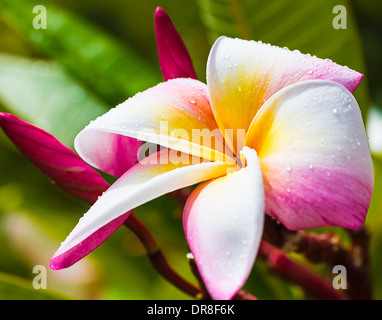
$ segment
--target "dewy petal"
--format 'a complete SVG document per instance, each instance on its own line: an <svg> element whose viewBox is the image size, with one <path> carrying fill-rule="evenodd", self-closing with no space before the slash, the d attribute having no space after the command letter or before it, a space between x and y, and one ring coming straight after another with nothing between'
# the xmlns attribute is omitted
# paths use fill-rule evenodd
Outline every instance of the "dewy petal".
<svg viewBox="0 0 382 320"><path fill-rule="evenodd" d="M207 69L207 79L213 111L217 122L222 131L226 129L243 129L247 130L254 116L263 103L276 92L284 87L300 81L314 79L327 79L340 83L351 91L355 90L359 84L363 75L346 67L338 65L329 60L325 60L303 54L296 50L291 51L259 42L221 37L215 43L208 58ZM231 142L236 146L237 141Z"/></svg>
<svg viewBox="0 0 382 320"><path fill-rule="evenodd" d="M360 111L356 101L352 95L345 87L332 81L318 80L310 80L289 86L278 92L267 101L255 117L247 135L246 145L256 149L261 160L266 198L266 213L278 219L289 229L303 229L327 226L339 226L351 229L358 229L364 222L372 195L374 177L372 162L367 139Z"/></svg>
<svg viewBox="0 0 382 320"><path fill-rule="evenodd" d="M109 186L105 180L94 170L84 163L80 157L50 134L43 130L20 119L13 115L5 113L0 113L0 126L14 144L33 164L52 180L58 186L67 192L92 204Z"/></svg>
<svg viewBox="0 0 382 320"><path fill-rule="evenodd" d="M144 203L169 192L210 179L224 175L232 165L218 162L206 162L200 163L201 159L184 154L184 156L178 164L174 164L172 160L173 150L167 149L152 155L140 162L128 171L111 186L98 200L82 218L55 254L51 261L51 268L56 269L66 268L85 256L103 241L111 232L104 233L102 228L116 228L128 218L128 211Z"/></svg>
<svg viewBox="0 0 382 320"><path fill-rule="evenodd" d="M187 49L183 41L166 12L162 8L158 7L155 12L155 30L159 61L161 70L165 81L175 78L190 78L197 79L191 58Z"/></svg>
<svg viewBox="0 0 382 320"><path fill-rule="evenodd" d="M160 145L210 160L229 160L224 154L224 139L214 119L207 94L206 85L196 80L179 78L167 81L136 95L90 123L87 127L78 134L75 140L75 148L82 158L90 164L99 169L104 170L103 155L112 153L106 135L121 135Z"/></svg>
<svg viewBox="0 0 382 320"><path fill-rule="evenodd" d="M193 256L206 286L212 298L217 299L231 299L244 284L252 268L261 238L263 226L264 212L264 193L262 177L258 157L253 149L245 147L242 151L246 157L247 166L226 176L206 182L198 186L189 197L184 210L183 222L186 236Z"/></svg>
<svg viewBox="0 0 382 320"><path fill-rule="evenodd" d="M94 148L91 157L96 159L96 167L104 172L105 172L116 177L120 177L128 170L138 162L137 154L138 154L143 143L137 139L111 133L98 134L95 142L92 138L91 143L95 143L104 148ZM90 143L86 148L91 147Z"/></svg>

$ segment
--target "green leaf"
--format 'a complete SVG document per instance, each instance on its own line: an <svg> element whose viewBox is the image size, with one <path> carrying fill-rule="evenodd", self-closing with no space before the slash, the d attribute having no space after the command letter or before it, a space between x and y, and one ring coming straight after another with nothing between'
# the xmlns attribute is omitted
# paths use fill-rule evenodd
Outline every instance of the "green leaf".
<svg viewBox="0 0 382 320"><path fill-rule="evenodd" d="M346 0L332 1L312 0L308 1L300 0L274 0L270 1L250 0L198 0L203 22L208 27L210 39L214 41L217 37L223 35L248 39L258 40L282 47L287 47L292 50L297 49L304 53L309 53L321 58L329 58L342 65L346 65L362 73L365 71L362 49L357 27L351 11L351 7ZM369 106L366 78L362 82L355 94L364 116L365 116ZM334 5L343 5L346 9L346 29L334 29L333 20L339 13L333 13Z"/></svg>
<svg viewBox="0 0 382 320"><path fill-rule="evenodd" d="M39 1L38 4L46 6L47 29L34 29L32 23L37 14L33 14L32 10L35 4L25 0L3 0L0 6L3 10L3 17L11 27L16 29L33 44L54 59L58 61L76 77L82 81L112 106L125 100L130 96L155 84L161 80L159 69L156 70L144 60L132 49L126 44L122 43L96 26L91 24L80 17L56 7L47 1Z"/></svg>
<svg viewBox="0 0 382 320"><path fill-rule="evenodd" d="M63 143L68 146L72 147L75 135L89 123L89 121L104 113L108 110L105 104L91 94L77 81L68 76L57 63L47 61L22 58L16 56L0 54L0 101L5 107L7 111L19 116L24 120L40 127L52 134Z"/></svg>

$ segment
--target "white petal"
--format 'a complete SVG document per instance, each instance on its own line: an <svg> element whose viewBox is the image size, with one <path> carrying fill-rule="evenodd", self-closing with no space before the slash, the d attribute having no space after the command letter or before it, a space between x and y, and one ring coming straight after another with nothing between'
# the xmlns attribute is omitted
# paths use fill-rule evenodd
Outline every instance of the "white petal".
<svg viewBox="0 0 382 320"><path fill-rule="evenodd" d="M290 229L305 229L329 226L338 226L357 230L364 222L373 192L373 166L361 113L356 101L350 92L340 84L324 80L309 80L286 87L271 97L258 112L247 134L246 144L258 151L263 174L266 199L266 213L277 218Z"/></svg>
<svg viewBox="0 0 382 320"><path fill-rule="evenodd" d="M232 140L232 149L240 150L241 142L239 136L236 142L236 132L234 131L232 139L225 133L225 129L247 130L256 113L266 100L278 91L287 86L297 82L313 79L327 79L340 83L352 91L356 88L362 79L363 75L346 67L341 66L330 61L303 54L297 51L292 51L260 42L220 37L214 44L209 56L207 66L207 83L209 91L212 109L216 120L228 143Z"/></svg>
<svg viewBox="0 0 382 320"><path fill-rule="evenodd" d="M202 277L211 296L215 299L231 299L244 284L252 268L255 259L262 234L264 213L264 193L262 177L258 158L254 150L246 147L242 151L247 159L247 166L226 176L201 184L193 192L187 202L184 212L184 228L190 248Z"/></svg>

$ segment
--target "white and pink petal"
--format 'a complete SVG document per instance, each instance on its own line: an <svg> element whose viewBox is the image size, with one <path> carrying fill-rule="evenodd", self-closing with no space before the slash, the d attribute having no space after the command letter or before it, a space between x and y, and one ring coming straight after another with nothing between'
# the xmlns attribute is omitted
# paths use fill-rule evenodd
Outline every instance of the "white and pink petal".
<svg viewBox="0 0 382 320"><path fill-rule="evenodd" d="M125 136L152 143L207 159L226 161L224 140L216 124L211 108L206 85L196 80L179 78L167 81L134 96L93 121L83 130L77 136L75 140L75 148L82 158L90 164L101 170L109 166L110 162L105 160L117 150L111 150L108 141L114 139L115 135Z"/></svg>
<svg viewBox="0 0 382 320"><path fill-rule="evenodd" d="M372 195L374 179L372 162L360 109L352 94L343 86L335 82L322 80L312 80L294 84L283 89L270 98L258 112L247 134L246 144L258 151L263 172L266 203L266 213L278 219L289 229L304 229L328 226L339 226L351 229L358 229L364 222Z"/></svg>
<svg viewBox="0 0 382 320"><path fill-rule="evenodd" d="M110 132L106 132L92 131L91 134L82 135L81 145L77 150L82 158L90 164L106 173L118 178L137 163L139 159L137 155L138 155L141 149L142 143L141 141L130 137L112 133Z"/></svg>
<svg viewBox="0 0 382 320"><path fill-rule="evenodd" d="M347 67L341 66L327 59L322 59L295 51L285 49L260 42L222 37L215 42L209 56L207 66L207 82L213 111L217 122L222 131L226 129L242 129L247 130L253 118L263 103L279 90L287 86L300 81L315 79L325 79L337 82L343 85L350 91L354 91L362 80L363 75Z"/></svg>
<svg viewBox="0 0 382 320"><path fill-rule="evenodd" d="M201 275L212 299L232 299L246 281L254 262L262 235L264 212L264 193L262 177L258 158L255 151L246 147L242 151L247 163L246 167L222 177L203 183L196 188L190 196L184 209L183 224L187 240Z"/></svg>
<svg viewBox="0 0 382 320"><path fill-rule="evenodd" d="M100 244L127 219L132 209L169 192L223 175L234 166L219 162L203 162L200 158L184 155L176 165L171 157L179 159L176 151L165 149L144 159L128 171L121 177L104 193L81 219L52 258L50 264L52 269L60 269L68 267L92 251Z"/></svg>

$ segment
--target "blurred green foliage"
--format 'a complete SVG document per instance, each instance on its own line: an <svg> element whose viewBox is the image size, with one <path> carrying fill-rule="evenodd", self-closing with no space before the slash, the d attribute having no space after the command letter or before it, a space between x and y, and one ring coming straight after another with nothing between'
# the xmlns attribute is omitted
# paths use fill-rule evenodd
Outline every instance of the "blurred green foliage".
<svg viewBox="0 0 382 320"><path fill-rule="evenodd" d="M250 38L331 59L367 75L355 93L366 120L371 104L382 109L381 71L382 63L382 3L374 1L275 0L271 1L233 0L203 0L184 2L174 0L118 1L0 0L0 111L10 112L47 130L68 146L72 148L74 136L91 120L138 92L152 86L162 80L157 59L153 19L155 8L159 5L167 11L188 47L200 79L204 81L207 56L212 43L220 35ZM120 229L90 255L69 269L60 271L48 271L48 291L32 289L33 265L48 266L50 258L87 208L85 204L63 192L53 185L18 152L4 135L0 133L0 299L186 299L190 298L157 275L150 265L138 240L125 228ZM196 283L188 267L186 257L188 247L184 237L181 220L182 208L169 196L164 196L136 209L135 213L152 231L172 266L189 280ZM375 160L375 191L367 221L372 233L371 256L375 298L382 299L382 278L379 273L382 268L382 217L378 215L382 210L380 178L382 174L382 162L377 154ZM287 299L304 297L300 289L268 273L265 263L257 261L245 289L264 299ZM332 26L332 8L339 3L346 6L348 13L347 30L335 30ZM32 10L35 5L44 5L47 10L47 29L34 30L32 23L34 16ZM323 266L310 266L320 273Z"/></svg>

